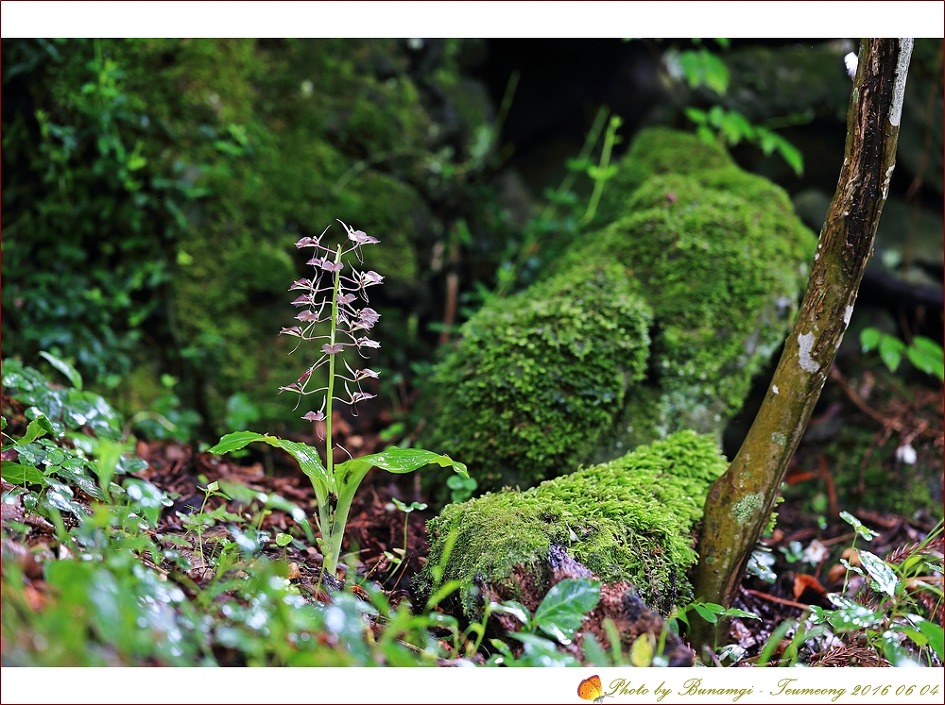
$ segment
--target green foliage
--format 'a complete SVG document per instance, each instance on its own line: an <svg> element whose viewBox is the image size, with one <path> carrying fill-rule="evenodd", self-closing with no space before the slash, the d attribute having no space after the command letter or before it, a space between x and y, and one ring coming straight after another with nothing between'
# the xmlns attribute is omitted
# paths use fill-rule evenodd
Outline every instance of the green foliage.
<svg viewBox="0 0 945 705"><path fill-rule="evenodd" d="M816 625L828 625L838 635L852 635L863 641L894 666L925 665L941 664L945 659L943 628L928 605L935 604L940 611L945 596L939 580L937 584L933 576L942 574L941 559L928 547L942 532L942 522L919 544L906 553L899 562L893 563L861 548L855 552L856 562L841 561L847 569L845 587L852 573L865 579L859 595L827 594L833 608L827 609L811 605L811 622ZM845 513L841 517L856 529L853 547L858 537L870 542L876 533L866 529L855 516Z"/></svg>
<svg viewBox="0 0 945 705"><path fill-rule="evenodd" d="M646 604L665 611L692 596L684 574L695 560L690 531L701 515L703 500L710 484L725 470L726 463L711 438L683 431L608 463L592 466L546 482L523 492L505 490L446 507L440 516L428 522L431 545L427 568L417 582L430 593L442 582L459 581L461 606L468 616L481 613L476 583L481 579L509 591L514 599L523 580L543 583L541 571L552 545L561 545L605 581L627 580L638 587ZM513 575L513 568L526 571L528 579Z"/></svg>
<svg viewBox="0 0 945 705"><path fill-rule="evenodd" d="M688 50L678 51L671 49L664 53L663 60L671 75L683 78L692 90L704 86L718 94L724 94L728 89L730 81L730 74L726 65L717 55L705 48L694 50Z"/></svg>
<svg viewBox="0 0 945 705"><path fill-rule="evenodd" d="M874 327L867 327L860 332L860 340L863 352L878 351L883 362L892 373L897 371L904 354L916 369L935 377L941 382L945 379L945 358L942 347L932 340L923 336L915 336L908 345L896 336L884 333Z"/></svg>
<svg viewBox="0 0 945 705"><path fill-rule="evenodd" d="M95 381L115 384L131 368L133 352L158 314L162 292L173 270L173 244L187 228L186 210L206 193L190 180L187 162L167 160L168 136L134 86L129 86L126 67L107 50L113 43L102 40L37 42L17 40L3 44L4 91L25 91L32 109L4 118L4 168L21 176L4 187L4 264L19 274L3 288L4 334L13 345L7 352L32 357L42 348L61 356L66 350Z"/></svg>
<svg viewBox="0 0 945 705"><path fill-rule="evenodd" d="M769 127L753 123L741 111L725 108L717 103L705 110L690 106L683 109L685 116L696 125L696 131L699 137L709 144L718 141L734 146L744 141L759 146L765 155L776 153L790 166L797 176L803 175L803 157L799 150ZM684 80L693 91L704 86L718 96L724 96L730 87L731 77L729 69L720 57L703 46L694 50L681 50L669 49L664 53L663 60L671 77ZM727 49L727 44L720 43L720 48Z"/></svg>
<svg viewBox="0 0 945 705"><path fill-rule="evenodd" d="M580 628L587 613L595 608L600 598L600 582L588 579L564 579L552 586L532 615L524 605L512 600L490 603L484 612L482 623L486 623L492 614L499 613L511 615L521 623L520 630L508 633L508 637L523 644L521 655L516 656L506 642L498 639L490 639L490 645L496 652L486 664L492 666L522 667L533 666L574 666L580 664L575 657L558 651L556 643L567 646L573 641L576 631Z"/></svg>
<svg viewBox="0 0 945 705"><path fill-rule="evenodd" d="M353 498L362 480L374 466L395 474L409 473L431 464L452 468L455 472L466 475L465 466L447 457L420 449L389 448L381 453L359 457L335 465L331 475L323 465L317 451L308 445L247 431L226 434L209 452L218 454L229 453L243 448L253 442L263 442L286 451L297 460L303 473L308 476L315 490L318 507L317 525L321 534L320 547L325 557L324 566L329 573L334 573L340 555L342 538Z"/></svg>
<svg viewBox="0 0 945 705"><path fill-rule="evenodd" d="M271 395L272 382L290 369L280 350L274 355L266 328L277 318L283 286L297 271L285 243L337 214L353 216L388 239L385 268L392 272L391 294L378 307L392 315L405 307L429 316L428 278L419 275L418 263L428 261L439 234L452 224L431 212L428 202L462 201L492 150L485 114L475 117L473 94L464 90L463 128L447 123L456 116L429 110L435 86L456 83L458 44L446 41L441 59L416 68L414 50L401 40L272 40L133 39L129 40L12 40L3 44L3 168L19 177L4 186L4 262L19 274L3 288L5 352L29 359L42 349L69 356L91 386L121 387L134 408L151 407L154 399L168 402L157 416L142 420L138 432L176 438L221 427L228 413L239 426L252 422L245 412L254 407L259 419L287 424L288 413ZM384 365L406 368L411 358L430 352L415 319L385 355ZM172 395L152 382L165 372L180 380Z"/></svg>
<svg viewBox="0 0 945 705"><path fill-rule="evenodd" d="M685 109L685 116L697 126L697 135L707 143L720 140L729 145L735 146L744 141L758 145L766 156L776 152L791 168L797 176L802 176L804 167L803 157L800 151L784 138L772 130L763 126L753 124L742 114L733 110L727 110L718 105L714 105L707 111L689 107Z"/></svg>

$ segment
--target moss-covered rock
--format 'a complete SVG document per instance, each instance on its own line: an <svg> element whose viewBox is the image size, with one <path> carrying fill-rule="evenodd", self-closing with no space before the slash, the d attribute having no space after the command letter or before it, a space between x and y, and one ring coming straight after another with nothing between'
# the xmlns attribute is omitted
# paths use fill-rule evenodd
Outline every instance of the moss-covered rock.
<svg viewBox="0 0 945 705"><path fill-rule="evenodd" d="M697 175L718 170L736 168L735 163L722 145L716 142L707 142L692 134L684 133L664 127L652 127L637 134L630 149L619 165L619 169L612 179L607 182L595 219L597 225L610 223L627 213L626 201L644 181L655 176L668 175Z"/></svg>
<svg viewBox="0 0 945 705"><path fill-rule="evenodd" d="M395 331L404 310L416 317L433 305L428 282L419 275L420 262L429 260L434 241L445 228L431 210L430 163L443 145L442 129L428 109L421 82L428 79L413 70L409 47L402 41L295 40L252 44L251 64L237 75L226 71L227 83L206 82L223 107L239 101L248 87L255 98L255 111L238 127L240 158L226 169L205 169L198 182L220 197L207 201L192 217L197 223L178 248L188 255L171 284L171 312L178 339L186 342L197 407L219 425L228 396L245 392L271 429L289 426L298 414L277 393L278 387L296 378L310 361L284 354L289 348L275 336L293 317L286 288L305 271L292 243L301 236L317 234L340 219L379 238L383 245L371 251L368 265L385 276L385 285L372 302L382 314L385 330ZM405 367L420 344L415 334L385 334L375 365L391 368ZM457 73L456 65L447 52L442 63L428 68L441 76ZM457 184L436 184L437 197ZM169 49L194 54L194 49L171 44ZM441 165L450 166L452 157L439 157ZM239 117L242 113L231 108L225 114Z"/></svg>
<svg viewBox="0 0 945 705"><path fill-rule="evenodd" d="M470 467L478 468L477 481L491 488L502 484L530 486L545 478L573 468L602 440L625 402L626 390L644 375L649 338L648 331L652 318L622 266L602 263L575 266L521 294L484 308L465 325L462 346L437 369L435 383L442 393L435 423L433 447L446 447Z"/></svg>
<svg viewBox="0 0 945 705"><path fill-rule="evenodd" d="M753 376L779 346L794 314L816 238L798 220L784 191L766 180L739 170L720 147L663 128L641 133L613 181L603 208L614 220L578 241L555 265L549 278L509 300L489 304L465 326L460 344L445 357L435 373L429 442L464 460L486 490L506 484L531 484L570 470L579 463L616 457L633 447L686 427L720 436L725 423L741 406ZM615 302L631 290L653 313L649 332L616 318ZM583 335L582 355L571 354L575 347L534 344L538 331L564 330L568 336ZM636 358L626 360L624 350L650 349L646 376L634 372L615 382L612 369L638 370ZM624 338L619 345L601 345L600 320L624 327L621 335L638 335L636 342ZM608 280L585 297L584 272L606 267ZM584 298L589 313L575 317L575 299ZM548 375L522 376L522 370L554 371ZM549 286L559 286L559 296L549 295Z"/></svg>
<svg viewBox="0 0 945 705"><path fill-rule="evenodd" d="M718 434L742 404L753 378L779 346L795 312L816 240L795 216L786 193L766 180L731 167L688 175L669 175L650 178L627 199L626 210L631 214L611 224L568 256L574 262L602 256L625 263L639 284L655 315L650 370L645 386L658 390L653 410L654 395L629 393L626 417L631 427L637 418L656 418L657 426L642 433L630 427L617 442L636 444L682 427Z"/></svg>
<svg viewBox="0 0 945 705"><path fill-rule="evenodd" d="M663 612L693 599L686 572L696 559L691 532L701 513L708 487L728 466L711 437L683 431L610 462L593 466L545 482L524 492L504 491L446 507L441 515L429 522L431 545L427 567L417 580L422 593L428 592L444 581L459 580L463 613L474 618L480 610L478 584L489 583L513 598L524 573L529 584L543 579L541 572L553 544L561 546L605 581L628 581L636 586L646 604Z"/></svg>

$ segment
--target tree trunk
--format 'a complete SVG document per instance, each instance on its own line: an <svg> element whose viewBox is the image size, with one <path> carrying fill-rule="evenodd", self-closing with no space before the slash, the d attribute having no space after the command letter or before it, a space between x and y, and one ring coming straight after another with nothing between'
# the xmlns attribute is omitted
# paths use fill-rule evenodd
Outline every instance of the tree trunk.
<svg viewBox="0 0 945 705"><path fill-rule="evenodd" d="M912 47L912 39L865 39L861 41L848 116L845 155L837 187L823 227L804 299L765 399L742 446L725 474L713 485L707 498L695 582L697 600L730 606L749 555L768 522L789 461L803 435L852 314L861 279L873 251L874 238L894 167L905 84ZM712 645L715 628L695 617L689 637L694 646Z"/></svg>

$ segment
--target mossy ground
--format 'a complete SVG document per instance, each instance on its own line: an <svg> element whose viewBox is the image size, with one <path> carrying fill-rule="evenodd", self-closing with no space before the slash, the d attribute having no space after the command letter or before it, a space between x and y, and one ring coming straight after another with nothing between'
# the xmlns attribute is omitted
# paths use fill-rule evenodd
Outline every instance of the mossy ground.
<svg viewBox="0 0 945 705"><path fill-rule="evenodd" d="M434 589L434 574L441 568L440 581L459 580L463 611L471 617L479 611L477 581L484 581L516 594L513 567L534 572L538 581L552 544L560 545L607 582L625 580L637 586L645 603L666 613L673 605L690 601L693 595L685 574L695 560L691 532L701 513L709 486L728 466L711 437L683 430L666 439L638 449L618 459L548 481L524 492L503 491L446 507L440 516L428 522L431 542L428 564L418 583L428 590Z"/></svg>

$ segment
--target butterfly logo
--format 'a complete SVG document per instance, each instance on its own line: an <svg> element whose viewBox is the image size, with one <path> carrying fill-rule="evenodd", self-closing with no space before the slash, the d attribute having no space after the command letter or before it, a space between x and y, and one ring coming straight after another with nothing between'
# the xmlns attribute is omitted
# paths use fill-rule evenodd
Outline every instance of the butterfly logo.
<svg viewBox="0 0 945 705"><path fill-rule="evenodd" d="M604 702L605 697L611 696L605 696L602 687L601 679L598 675L594 675L581 681L577 689L577 693L581 699L592 701L599 704Z"/></svg>

